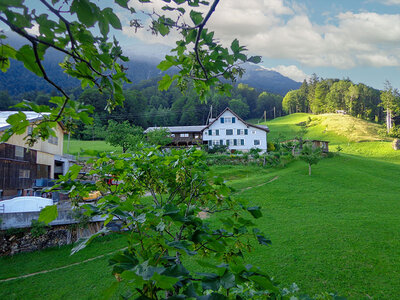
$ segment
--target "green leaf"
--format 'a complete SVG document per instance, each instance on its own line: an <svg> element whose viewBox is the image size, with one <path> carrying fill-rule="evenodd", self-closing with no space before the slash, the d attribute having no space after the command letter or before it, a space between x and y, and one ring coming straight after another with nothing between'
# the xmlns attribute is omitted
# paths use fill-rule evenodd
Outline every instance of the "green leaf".
<svg viewBox="0 0 400 300"><path fill-rule="evenodd" d="M44 222L47 224L48 224L57 218L58 214L57 206L55 205L50 205L52 206L47 206L43 208L40 212L40 213L38 221L40 222Z"/></svg>
<svg viewBox="0 0 400 300"><path fill-rule="evenodd" d="M166 71L167 70L173 66L175 65L174 62L166 60L162 61L161 61L157 67L158 68L162 71Z"/></svg>
<svg viewBox="0 0 400 300"><path fill-rule="evenodd" d="M108 35L109 29L109 23L107 19L103 17L99 17L98 23L101 34L105 37Z"/></svg>
<svg viewBox="0 0 400 300"><path fill-rule="evenodd" d="M190 13L190 17L193 22L195 25L199 25L203 20L202 13L194 11L193 9Z"/></svg>
<svg viewBox="0 0 400 300"><path fill-rule="evenodd" d="M262 215L261 208L258 206L254 206L256 207L251 207L247 208L247 209L253 217L257 219L258 218L262 217Z"/></svg>
<svg viewBox="0 0 400 300"><path fill-rule="evenodd" d="M34 73L38 76L42 77L43 75L35 59L34 52L32 47L28 45L23 45L16 53L15 58L23 63L25 67L26 68Z"/></svg>
<svg viewBox="0 0 400 300"><path fill-rule="evenodd" d="M163 289L172 290L174 286L179 280L178 278L161 275L156 272L155 272L152 277L151 279L155 281L158 287L162 288Z"/></svg>
<svg viewBox="0 0 400 300"><path fill-rule="evenodd" d="M239 52L240 49L239 42L236 38L232 43L231 45L231 49L235 54Z"/></svg>
<svg viewBox="0 0 400 300"><path fill-rule="evenodd" d="M160 91L167 90L168 90L171 85L173 81L173 79L167 74L165 74L163 78L158 82L158 88Z"/></svg>
<svg viewBox="0 0 400 300"><path fill-rule="evenodd" d="M226 270L225 274L221 277L220 282L222 286L226 289L229 289L235 286L236 285L235 280L235 275L227 270Z"/></svg>
<svg viewBox="0 0 400 300"><path fill-rule="evenodd" d="M128 4L129 0L115 0L115 4L116 3L120 6L124 8L128 8Z"/></svg>
<svg viewBox="0 0 400 300"><path fill-rule="evenodd" d="M256 64L257 64L261 62L261 56L252 56L246 60L248 61L246 62L250 62Z"/></svg>
<svg viewBox="0 0 400 300"><path fill-rule="evenodd" d="M78 18L80 22L89 27L93 26L96 22L96 16L98 15L94 8L98 8L95 4L91 3L87 0L74 0L71 5L70 9L72 13L76 13Z"/></svg>
<svg viewBox="0 0 400 300"><path fill-rule="evenodd" d="M268 246L272 244L271 240L270 240L266 238L262 235L256 235L257 239L259 243L259 244L263 245Z"/></svg>
<svg viewBox="0 0 400 300"><path fill-rule="evenodd" d="M120 20L116 14L115 14L111 8L106 8L103 10L103 14L105 18L106 18L113 28L121 30L122 28L122 26Z"/></svg>

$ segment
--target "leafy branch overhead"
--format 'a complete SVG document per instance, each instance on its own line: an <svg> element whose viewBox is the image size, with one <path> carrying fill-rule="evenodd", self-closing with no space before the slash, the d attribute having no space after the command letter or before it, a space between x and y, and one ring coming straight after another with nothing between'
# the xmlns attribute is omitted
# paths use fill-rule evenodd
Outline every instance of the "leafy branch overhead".
<svg viewBox="0 0 400 300"><path fill-rule="evenodd" d="M123 63L129 59L122 54L121 47L116 39L109 40L110 29L121 30L122 24L115 10L125 10L137 18L132 17L131 24L134 31L143 28L142 20L143 12L131 7L128 0L116 0L106 4L88 0L63 1L59 0L40 0L36 2L36 7L32 7L32 2L21 0L8 0L0 2L0 21L12 31L23 37L26 43L18 50L7 44L7 36L3 31L0 35L0 69L5 73L10 66L10 60L14 59L22 62L26 68L41 77L56 89L60 96L52 100L56 107L51 109L47 105L37 106L27 101L20 105L19 109L30 110L42 114L43 119L36 123L39 129L31 133L28 139L29 143L33 143L39 138L48 138L57 122L62 121L66 124L67 130L73 130L74 120L81 119L87 123L92 121L88 116L90 109L75 102L62 86L49 77L43 62L46 52L50 50L65 54L65 59L60 65L69 76L79 79L82 87L95 87L110 96L106 108L110 111L119 105L123 105L124 97L122 91L124 83L129 83ZM229 92L231 86L221 81L220 77L231 80L242 75L244 71L239 64L248 61L256 63L260 61L260 57L248 57L243 53L247 50L237 40L233 41L229 49L224 47L214 39L214 33L205 28L220 0L216 0L210 5L207 1L191 0L158 0L166 3L161 9L166 13L174 12L174 19L154 12L148 14L152 21L149 29L155 34L168 35L173 28L179 31L181 38L176 43L177 47L173 51L175 55L166 56L165 60L158 67L164 71L174 66L180 71L172 77L166 74L159 84L159 88L165 91L176 79L181 89L185 88L189 80L193 80L195 88L203 101L213 85L221 92ZM17 132L16 128L22 124L10 121L11 127L1 140L5 141L10 136ZM193 25L188 25L184 20L184 14L188 14ZM151 5L150 0L138 0L137 4ZM204 13L194 10L208 5L208 11Z"/></svg>

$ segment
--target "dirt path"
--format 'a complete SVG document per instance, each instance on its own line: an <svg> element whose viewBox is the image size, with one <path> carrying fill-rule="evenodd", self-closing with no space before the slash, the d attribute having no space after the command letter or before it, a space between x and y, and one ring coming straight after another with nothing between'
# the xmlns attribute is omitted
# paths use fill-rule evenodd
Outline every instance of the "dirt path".
<svg viewBox="0 0 400 300"><path fill-rule="evenodd" d="M43 274L68 268L82 264L88 262L113 254L119 251L127 249L127 247L121 249L105 254L90 258L83 261L74 263L64 266L48 270L44 270L37 272L32 273L19 276L15 277L12 277L4 279L0 279L0 283L19 279L31 277L36 275Z"/></svg>
<svg viewBox="0 0 400 300"><path fill-rule="evenodd" d="M272 182L280 178L278 177L280 176L275 176L275 177L268 181L264 183L258 185L245 188L238 191L238 192L242 192L248 190L259 187Z"/></svg>

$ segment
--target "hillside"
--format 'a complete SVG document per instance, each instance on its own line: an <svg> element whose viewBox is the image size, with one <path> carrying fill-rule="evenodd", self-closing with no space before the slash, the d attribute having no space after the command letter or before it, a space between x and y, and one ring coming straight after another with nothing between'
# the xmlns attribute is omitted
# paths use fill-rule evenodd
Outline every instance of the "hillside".
<svg viewBox="0 0 400 300"><path fill-rule="evenodd" d="M257 65L246 63L243 67L247 70L243 77L238 79L236 83L243 83L248 84L260 91L266 91L284 96L290 90L298 89L301 84L279 73ZM54 88L41 78L24 68L22 63L18 61L12 60L10 69L6 73L0 72L0 90L7 90L10 95L15 96L25 92L40 91L50 93ZM130 61L123 64L126 69L127 76L135 85L142 81L160 77L164 74L156 67L162 59L146 56L140 56L129 54ZM69 76L59 67L59 63L63 61L64 55L50 49L45 56L44 65L50 78L56 83L61 85L67 89L75 88L81 86L78 80ZM18 35L11 33L7 33L8 37L7 42L17 48L22 46L25 42ZM175 71L171 69L167 73L171 74Z"/></svg>
<svg viewBox="0 0 400 300"><path fill-rule="evenodd" d="M271 131L269 135L269 140L283 140L290 139L296 136L301 129L301 125L310 118L311 120L307 126L307 132L305 136L306 139L317 139L329 141L330 151L336 151L338 145L342 148L343 153L374 158L378 159L389 160L400 163L400 151L394 151L391 147L391 143L392 139L385 138L379 135L379 131L382 129L381 125L353 117L348 115L332 114L327 114L317 115L302 113L298 113L282 117L262 123L268 125Z"/></svg>

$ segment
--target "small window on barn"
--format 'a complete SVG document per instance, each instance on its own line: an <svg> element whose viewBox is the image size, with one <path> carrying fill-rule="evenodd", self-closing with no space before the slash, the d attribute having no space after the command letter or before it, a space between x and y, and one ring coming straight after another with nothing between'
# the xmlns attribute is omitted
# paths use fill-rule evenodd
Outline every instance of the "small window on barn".
<svg viewBox="0 0 400 300"><path fill-rule="evenodd" d="M187 133L182 133L181 132L180 137L189 137L189 134Z"/></svg>
<svg viewBox="0 0 400 300"><path fill-rule="evenodd" d="M19 146L15 146L15 157L22 158L24 158L24 148Z"/></svg>
<svg viewBox="0 0 400 300"><path fill-rule="evenodd" d="M30 170L28 170L20 169L19 172L19 178L22 179L29 179L30 177Z"/></svg>

